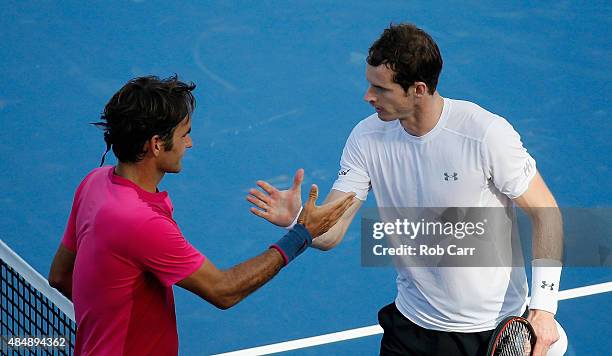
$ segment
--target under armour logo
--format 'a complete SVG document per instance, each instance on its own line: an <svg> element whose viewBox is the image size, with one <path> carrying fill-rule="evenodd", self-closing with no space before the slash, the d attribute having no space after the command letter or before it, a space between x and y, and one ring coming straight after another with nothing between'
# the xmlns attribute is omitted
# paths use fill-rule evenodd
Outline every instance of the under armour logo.
<svg viewBox="0 0 612 356"><path fill-rule="evenodd" d="M556 283L547 284L546 281L542 281L541 289L542 287L542 289L546 289L547 287L550 288L550 289L552 292L555 284Z"/></svg>
<svg viewBox="0 0 612 356"><path fill-rule="evenodd" d="M444 175L444 180L446 181L450 181L452 179L453 181L457 181L458 179L458 173L454 172L451 176L450 174L445 172Z"/></svg>
<svg viewBox="0 0 612 356"><path fill-rule="evenodd" d="M348 170L340 170L338 174L342 176L346 176L350 170L351 169L346 169Z"/></svg>

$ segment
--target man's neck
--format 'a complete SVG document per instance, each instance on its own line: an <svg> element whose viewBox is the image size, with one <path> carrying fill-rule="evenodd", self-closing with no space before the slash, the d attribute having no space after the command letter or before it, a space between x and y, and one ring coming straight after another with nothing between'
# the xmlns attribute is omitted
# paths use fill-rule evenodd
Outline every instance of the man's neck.
<svg viewBox="0 0 612 356"><path fill-rule="evenodd" d="M444 104L444 101L437 91L431 96L423 98L420 104L416 106L412 115L399 119L400 123L406 132L414 136L420 137L431 131L437 124L441 116Z"/></svg>
<svg viewBox="0 0 612 356"><path fill-rule="evenodd" d="M146 164L143 160L137 163L125 163L119 162L115 168L115 174L131 181L144 190L153 193L157 192L157 187L163 178L164 174L151 165Z"/></svg>

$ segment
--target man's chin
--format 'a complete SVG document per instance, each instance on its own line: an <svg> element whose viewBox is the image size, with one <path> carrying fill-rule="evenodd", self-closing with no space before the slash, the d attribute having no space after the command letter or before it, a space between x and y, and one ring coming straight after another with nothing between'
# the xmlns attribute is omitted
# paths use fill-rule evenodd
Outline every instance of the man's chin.
<svg viewBox="0 0 612 356"><path fill-rule="evenodd" d="M378 118L382 121L388 122L393 121L397 119L396 117L391 117L387 115L389 114L381 113L377 113Z"/></svg>
<svg viewBox="0 0 612 356"><path fill-rule="evenodd" d="M169 168L165 170L165 173L174 174L179 173L181 171L182 167L180 165L179 167L175 167Z"/></svg>

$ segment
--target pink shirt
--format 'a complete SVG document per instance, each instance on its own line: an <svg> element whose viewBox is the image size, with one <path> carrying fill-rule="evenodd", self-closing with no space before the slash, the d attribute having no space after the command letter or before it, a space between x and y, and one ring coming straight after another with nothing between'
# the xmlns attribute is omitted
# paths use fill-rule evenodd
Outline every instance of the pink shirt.
<svg viewBox="0 0 612 356"><path fill-rule="evenodd" d="M178 339L172 285L190 275L200 267L205 257L186 241L172 217L172 204L166 192L152 193L145 191L132 182L114 174L114 167L103 167L94 170L85 178L77 189L72 209L62 243L67 248L76 252L72 291L77 326L76 355L176 355L178 351Z"/></svg>

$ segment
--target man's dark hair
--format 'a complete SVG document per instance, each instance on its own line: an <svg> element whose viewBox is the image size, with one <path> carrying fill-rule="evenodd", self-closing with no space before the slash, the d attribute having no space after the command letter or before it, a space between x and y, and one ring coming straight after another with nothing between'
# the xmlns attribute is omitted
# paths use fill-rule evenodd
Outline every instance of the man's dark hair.
<svg viewBox="0 0 612 356"><path fill-rule="evenodd" d="M424 31L411 24L403 24L395 25L391 24L389 28L385 29L380 38L370 47L367 59L368 64L375 67L384 64L395 73L393 81L401 85L405 91L417 81L426 82L430 95L435 92L442 67L443 61L438 47L432 38Z"/></svg>
<svg viewBox="0 0 612 356"><path fill-rule="evenodd" d="M195 107L195 98L191 92L196 88L195 84L181 82L175 75L165 79L161 79L155 76L138 77L127 82L107 103L101 116L101 121L93 124L104 129L104 139L107 145L107 153L111 146L115 155L120 162L138 162L145 156L144 143L158 134L164 143L164 150L171 150L173 145L172 138L175 129L182 120L192 113ZM101 165L105 162L103 156Z"/></svg>

